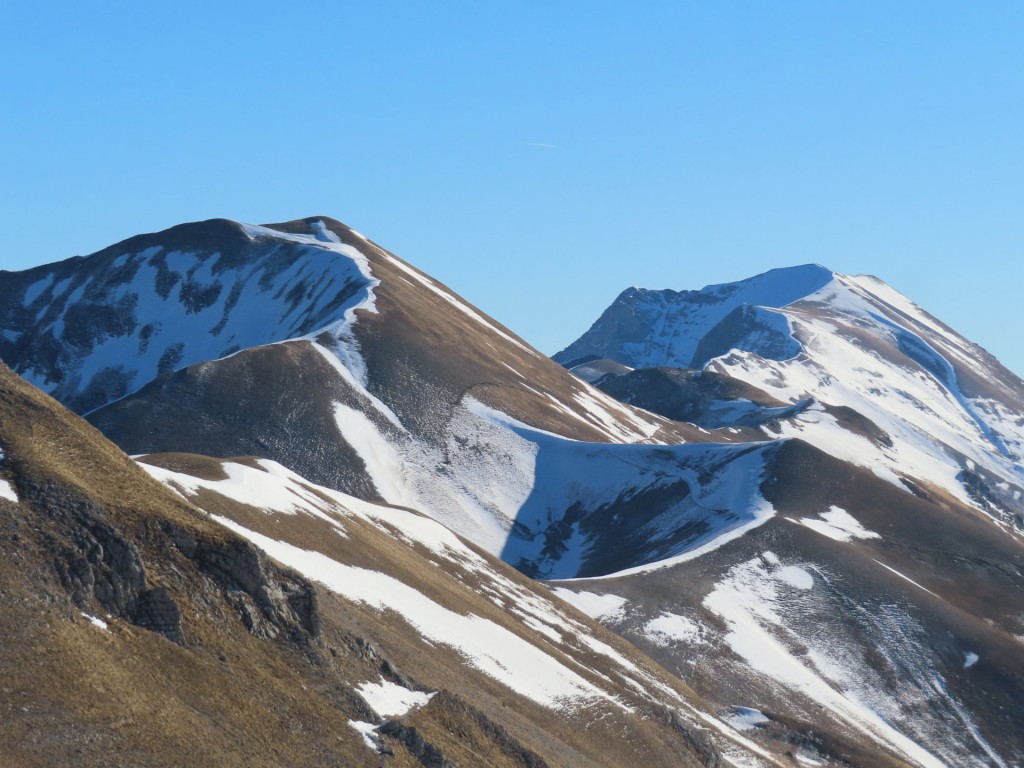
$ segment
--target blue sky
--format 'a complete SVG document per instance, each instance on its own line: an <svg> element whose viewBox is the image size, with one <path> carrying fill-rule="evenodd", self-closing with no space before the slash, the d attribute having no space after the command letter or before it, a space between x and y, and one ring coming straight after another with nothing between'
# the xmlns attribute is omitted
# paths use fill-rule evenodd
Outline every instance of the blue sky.
<svg viewBox="0 0 1024 768"><path fill-rule="evenodd" d="M324 214L346 222L444 282L548 354L570 343L627 286L695 288L793 264L817 261L844 273L874 273L1024 374L1021 298L1024 265L1024 2L544 2L204 3L6 2L0 8L0 268L17 269L92 251L139 232L220 216L258 223Z"/></svg>

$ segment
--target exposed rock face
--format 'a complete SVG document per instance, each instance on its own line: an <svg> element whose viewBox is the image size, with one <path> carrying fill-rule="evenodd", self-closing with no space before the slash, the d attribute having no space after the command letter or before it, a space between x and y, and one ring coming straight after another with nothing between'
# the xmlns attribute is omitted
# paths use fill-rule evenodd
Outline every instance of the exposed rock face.
<svg viewBox="0 0 1024 768"><path fill-rule="evenodd" d="M379 727L378 731L383 735L393 738L404 746L404 748L426 768L459 768L456 764L445 757L442 751L435 745L426 741L415 727L406 726L396 720L390 720Z"/></svg>
<svg viewBox="0 0 1024 768"><path fill-rule="evenodd" d="M187 642L181 628L181 612L167 588L149 586L144 560L138 547L113 523L104 508L90 499L52 482L39 486L29 481L21 484L25 502L43 508L57 536L55 566L61 582L82 611L90 611L93 598L106 612L158 633L179 644ZM274 566L263 553L248 542L198 539L177 526L165 525L167 545L174 544L225 590L228 601L235 606L248 629L260 637L272 638L283 632L291 642L306 644L320 633L315 590L307 581Z"/></svg>
<svg viewBox="0 0 1024 768"><path fill-rule="evenodd" d="M722 764L721 754L707 730L702 728L698 728L684 722L675 711L665 710L664 715L675 730L682 735L685 740L701 758L704 768L719 768Z"/></svg>
<svg viewBox="0 0 1024 768"><path fill-rule="evenodd" d="M95 600L106 612L158 633L179 644L186 642L182 632L180 610L164 588L148 588L145 566L138 547L111 524L103 508L88 498L50 482L39 486L28 480L20 486L26 502L43 508L53 525L56 554L54 565L62 583L79 609L86 612L91 611L91 601Z"/></svg>
<svg viewBox="0 0 1024 768"><path fill-rule="evenodd" d="M204 541L196 544L190 555L205 572L213 576L227 591L228 598L238 610L247 628L258 636L269 640L284 631L288 639L295 643L307 644L320 635L320 621L316 593L312 585L304 579L275 567L263 552L248 542L237 540L223 541Z"/></svg>
<svg viewBox="0 0 1024 768"><path fill-rule="evenodd" d="M183 644L185 640L181 626L181 612L168 591L164 588L160 587L147 590L141 594L130 607L129 614L133 622L137 625L158 633L179 644Z"/></svg>

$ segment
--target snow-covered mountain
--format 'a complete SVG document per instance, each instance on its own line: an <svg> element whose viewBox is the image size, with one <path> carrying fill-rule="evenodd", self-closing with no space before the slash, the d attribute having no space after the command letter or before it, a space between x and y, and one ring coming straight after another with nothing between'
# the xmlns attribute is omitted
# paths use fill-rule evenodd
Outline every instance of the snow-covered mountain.
<svg viewBox="0 0 1024 768"><path fill-rule="evenodd" d="M619 297L581 338L555 357L577 374L626 402L707 428L732 429L783 443L761 490L775 515L757 529L700 558L601 581L567 584L564 593L714 698L727 689L739 721L768 732L795 718L818 721L809 753L851 728L918 765L1017 765L1020 745L1008 753L993 745L1021 710L1020 671L980 669L978 659L1019 655L1024 626L1021 610L1024 383L980 349L874 277L841 275L815 265L772 271L745 281L684 292L629 289ZM856 765L870 760L855 750L847 754Z"/></svg>
<svg viewBox="0 0 1024 768"><path fill-rule="evenodd" d="M748 280L686 292L628 289L607 309L587 333L554 358L567 363L582 357L606 357L633 368L694 368L750 387L788 405L814 400L797 418L778 422L772 433L780 437L799 437L840 458L868 468L892 482L918 487L922 482L969 505L983 507L1004 525L1024 529L1024 383L989 355L875 277L842 275L815 265L771 271ZM613 383L610 376L606 387L621 389L624 383ZM628 401L651 405L646 396Z"/></svg>
<svg viewBox="0 0 1024 768"><path fill-rule="evenodd" d="M517 742L553 766L642 760L649 764L1014 765L1024 760L1024 740L1015 724L1024 705L1024 549L1020 536L1024 384L987 355L878 281L806 266L694 292L626 291L583 338L557 357L571 373L423 273L337 221L318 217L264 227L216 220L133 238L96 254L20 273L0 273L0 355L16 372L85 416L185 503L295 571L385 638L405 670L439 648L445 671L473 690L472 706L515 732ZM559 723L554 737L539 735L546 711L602 733L641 728L626 739L646 746L597 758ZM622 636L628 663L579 654L614 644L528 577L558 580L556 594ZM689 747L675 746L617 713L619 705L663 720ZM359 719L369 755L390 743L374 720ZM435 677L391 694L407 698L442 685ZM513 694L507 727L495 705ZM660 677L649 655L676 677ZM510 576L495 556L525 574Z"/></svg>

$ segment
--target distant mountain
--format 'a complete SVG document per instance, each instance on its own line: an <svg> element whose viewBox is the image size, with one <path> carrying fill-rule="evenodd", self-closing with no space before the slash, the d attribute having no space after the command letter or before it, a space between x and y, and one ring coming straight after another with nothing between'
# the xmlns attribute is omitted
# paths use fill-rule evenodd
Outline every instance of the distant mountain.
<svg viewBox="0 0 1024 768"><path fill-rule="evenodd" d="M318 631L308 621L306 647L341 649L328 624L374 643L369 665L319 684L375 711L344 709L344 759L465 765L1013 765L1024 761L1024 741L1016 722L1024 704L1024 544L1021 539L1024 384L987 355L874 278L841 276L816 265L776 271L745 281L688 292L628 290L577 343L552 361L428 276L336 221L318 217L261 227L214 219L128 240L96 254L20 273L0 273L0 354L15 371L87 417L168 490L144 486L265 560L285 597L316 592ZM184 618L169 644L189 649L238 623L258 639L292 637L267 617L303 626L300 616L270 609L257 583L244 596L185 581L166 594ZM153 573L192 573L175 560L174 538L151 551ZM99 612L108 592L67 588L51 597ZM186 619L202 597L224 615L198 636ZM32 400L10 401L25 433L10 456L30 450ZM148 629L135 595L110 616ZM393 725L373 702L413 701ZM43 573L52 557L47 543L23 574ZM566 600L622 637L617 640L560 601ZM9 493L24 504L17 477Z"/></svg>
<svg viewBox="0 0 1024 768"><path fill-rule="evenodd" d="M747 345L757 345L760 354L778 359L792 356L797 350L784 319L768 310L781 308L813 294L828 285L835 277L831 271L817 264L773 270L747 280L706 287L698 291L648 290L634 287L624 291L582 337L553 358L562 364L584 356L609 358L634 368L664 366L700 369L710 358L733 348L725 345L730 339L745 340Z"/></svg>
<svg viewBox="0 0 1024 768"><path fill-rule="evenodd" d="M799 418L776 426L773 435L801 438L845 460L870 468L879 476L915 487L923 481L970 505L980 505L1003 524L1024 530L1024 383L992 357L876 278L844 276L812 265L772 271L744 281L684 292L630 289L622 294L580 339L554 357L565 362L584 355L606 357L632 368L669 367L695 369L751 387L790 406L811 398L816 403ZM665 413L666 407L634 395L628 401ZM601 387L620 390L625 383L609 377Z"/></svg>
<svg viewBox="0 0 1024 768"><path fill-rule="evenodd" d="M775 515L762 526L702 556L620 574L618 579L568 583L563 594L629 638L711 697L742 706L736 719L768 732L806 717L817 723L803 745L840 744L851 726L918 765L1017 765L1022 746L1002 739L1014 726L1003 714L1023 706L1020 667L1000 661L1019 654L1024 632L1021 596L1024 471L1024 383L987 354L876 278L843 276L815 265L773 271L744 281L685 292L629 289L619 297L581 338L555 357L607 393L665 416L782 444L760 487ZM874 763L855 749L845 754L856 765ZM829 711L830 727L808 712ZM991 659L997 670L980 667L982 658Z"/></svg>

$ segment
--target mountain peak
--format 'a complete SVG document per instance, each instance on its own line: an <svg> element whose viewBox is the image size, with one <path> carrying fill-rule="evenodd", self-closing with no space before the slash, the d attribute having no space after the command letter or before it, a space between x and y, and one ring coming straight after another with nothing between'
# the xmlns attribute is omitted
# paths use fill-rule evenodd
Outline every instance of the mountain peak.
<svg viewBox="0 0 1024 768"><path fill-rule="evenodd" d="M83 414L123 396L159 375L193 363L224 357L245 348L301 337L345 320L353 307L372 304L373 279L360 249L367 242L335 220L312 218L265 227L218 219L182 224L160 232L131 238L92 255L30 271L0 275L0 294L6 298L0 316L7 333L0 341L0 356L12 362L18 373Z"/></svg>
<svg viewBox="0 0 1024 768"><path fill-rule="evenodd" d="M774 269L744 280L706 286L699 290L653 290L630 288L623 292L585 335L554 357L556 361L562 362L590 355L610 358L633 367L663 366L695 367L706 361L697 359L701 351L700 340L734 313L739 321L729 332L718 336L731 339L739 332L782 331L773 348L779 354L789 354L793 346L785 342L788 335L772 315L760 309L779 309L816 293L835 279L837 273L816 263L796 266ZM662 337L651 339L654 326L660 327Z"/></svg>
<svg viewBox="0 0 1024 768"><path fill-rule="evenodd" d="M746 279L720 284L707 285L697 293L727 295L743 290L756 291L757 301L747 301L760 306L780 307L814 293L836 277L836 273L827 267L814 263L785 267L775 268Z"/></svg>

